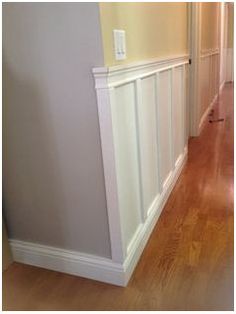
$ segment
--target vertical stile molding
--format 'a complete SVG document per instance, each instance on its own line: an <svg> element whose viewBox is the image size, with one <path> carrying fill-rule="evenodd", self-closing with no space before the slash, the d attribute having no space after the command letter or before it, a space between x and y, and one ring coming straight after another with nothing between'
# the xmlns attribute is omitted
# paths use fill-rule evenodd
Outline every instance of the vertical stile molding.
<svg viewBox="0 0 236 314"><path fill-rule="evenodd" d="M172 171L174 170L175 166L174 149L174 136L173 121L174 117L173 115L174 99L174 95L175 77L175 69L174 66L171 70L170 81L170 92L171 98L170 103L171 111L170 118L171 124L170 122L171 128L171 164Z"/></svg>
<svg viewBox="0 0 236 314"><path fill-rule="evenodd" d="M201 32L201 3L191 3L191 31L192 29L191 36L191 59L192 61L190 75L189 77L190 81L190 86L191 96L189 97L190 101L190 136L199 136L200 107L201 100L200 97L200 69L201 65L200 58L200 54Z"/></svg>
<svg viewBox="0 0 236 314"><path fill-rule="evenodd" d="M156 120L156 137L157 155L157 166L158 184L158 189L157 194L161 194L162 192L163 187L162 185L160 173L160 137L159 118L159 114L160 104L159 100L160 94L160 72L157 72L155 76L155 102Z"/></svg>
<svg viewBox="0 0 236 314"><path fill-rule="evenodd" d="M168 102L169 120L169 124L170 128L169 137L170 153L171 165L171 171L173 170L174 164L174 158L173 139L173 120L172 101L172 95L173 85L172 87L173 81L172 82L173 76L173 69L172 69L168 71Z"/></svg>
<svg viewBox="0 0 236 314"><path fill-rule="evenodd" d="M186 79L185 70L185 65L183 65L182 68L182 118L183 138L182 149L183 151L185 146L186 140L186 86L185 77Z"/></svg>
<svg viewBox="0 0 236 314"><path fill-rule="evenodd" d="M143 197L143 185L142 174L141 161L142 163L141 157L140 138L140 126L139 109L142 105L142 93L141 84L141 80L140 78L135 80L135 117L136 127L136 131L137 139L136 137L137 142L138 156L138 168L139 184L140 196L141 210L141 214L142 222L144 222L145 221L147 216L145 211Z"/></svg>
<svg viewBox="0 0 236 314"><path fill-rule="evenodd" d="M121 220L119 206L118 188L117 183L117 178L115 156L114 140L113 136L112 115L111 108L115 101L114 92L114 88L101 88L96 90L97 94L98 104L98 110L101 141L103 157L103 162L105 182L109 227L110 234L111 250L112 260L116 262L123 262L125 257L124 253L125 251L123 245L121 226Z"/></svg>
<svg viewBox="0 0 236 314"><path fill-rule="evenodd" d="M210 56L211 71L210 75L211 87L211 97L209 102L210 104L213 97L214 91L214 56L212 56L211 58Z"/></svg>

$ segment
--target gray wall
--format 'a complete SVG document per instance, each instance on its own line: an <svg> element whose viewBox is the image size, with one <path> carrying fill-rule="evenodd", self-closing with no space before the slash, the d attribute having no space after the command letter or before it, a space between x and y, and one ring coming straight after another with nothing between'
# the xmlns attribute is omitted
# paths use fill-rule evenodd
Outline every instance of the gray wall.
<svg viewBox="0 0 236 314"><path fill-rule="evenodd" d="M91 70L93 66L103 66L103 57L98 3L3 3L3 10L3 181L4 209L10 238L34 242L110 257L110 248L103 171L97 109L93 78Z"/></svg>

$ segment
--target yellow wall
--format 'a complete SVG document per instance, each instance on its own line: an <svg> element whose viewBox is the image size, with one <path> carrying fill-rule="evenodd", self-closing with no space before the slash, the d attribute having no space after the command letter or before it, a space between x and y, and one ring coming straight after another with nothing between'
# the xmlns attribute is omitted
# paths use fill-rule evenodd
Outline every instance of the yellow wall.
<svg viewBox="0 0 236 314"><path fill-rule="evenodd" d="M232 3L228 5L228 33L227 44L227 48L233 48L233 37L234 21L234 10L233 3Z"/></svg>
<svg viewBox="0 0 236 314"><path fill-rule="evenodd" d="M187 53L188 49L187 40L187 3L144 3L140 2L128 3L100 3L100 14L104 48L105 64L108 66L159 57L175 55ZM114 57L113 44L113 29L122 29L126 31L126 36L127 58L123 61L116 61Z"/></svg>
<svg viewBox="0 0 236 314"><path fill-rule="evenodd" d="M219 41L218 34L219 30L218 26L219 20L219 2L205 2L201 3L201 49L203 50L214 49L219 47Z"/></svg>

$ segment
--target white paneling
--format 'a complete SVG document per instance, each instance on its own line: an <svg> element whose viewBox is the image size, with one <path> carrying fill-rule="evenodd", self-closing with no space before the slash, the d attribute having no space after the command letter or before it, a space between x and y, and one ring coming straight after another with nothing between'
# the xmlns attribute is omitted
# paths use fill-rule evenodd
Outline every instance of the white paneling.
<svg viewBox="0 0 236 314"><path fill-rule="evenodd" d="M183 74L182 80L183 84L183 123L183 129L184 133L183 142L184 147L187 145L188 141L189 134L188 132L189 114L188 101L189 97L188 90L188 72L186 68L186 65L184 65L182 74Z"/></svg>
<svg viewBox="0 0 236 314"><path fill-rule="evenodd" d="M160 175L161 185L163 185L169 174L172 169L172 159L171 161L172 147L171 112L171 69L166 71L160 72L159 77L159 83L157 96L158 102L158 126L159 136L160 166Z"/></svg>
<svg viewBox="0 0 236 314"><path fill-rule="evenodd" d="M207 120L207 117L215 102L217 98L219 91L219 54L218 50L216 51L211 51L201 55L200 62L200 97L201 101L200 106L199 129L200 133L203 128L204 124Z"/></svg>
<svg viewBox="0 0 236 314"><path fill-rule="evenodd" d="M135 91L134 82L117 87L113 91L111 107L112 105L112 116L116 165L117 173L118 193L119 205L124 243L126 247L131 239L141 221L140 215L141 213L141 208L139 182L138 152L137 143L136 115L135 114Z"/></svg>
<svg viewBox="0 0 236 314"><path fill-rule="evenodd" d="M108 211L111 236L112 258L114 260L116 249L114 233L120 228L115 228L117 216L120 220L121 238L121 250L124 254L123 265L126 278L125 282L129 279L150 234L181 171L187 156L186 137L186 70L188 62L188 56L181 56L166 60L143 62L137 64L94 69L95 83L100 109L104 104L104 97L99 97L101 91L107 90L110 96L110 104L112 115L112 127L107 127L107 132L105 133L103 128L107 110L100 110L99 118L100 122L102 142L106 134L112 134L113 142L109 140L108 145L114 146L114 150L102 145L104 168L109 170L105 173L106 185L117 183L117 197L108 197ZM109 180L109 172L116 175L116 180ZM107 193L111 193L114 188L106 188ZM105 165L107 163L113 164L113 167ZM120 215L113 214L116 209Z"/></svg>
<svg viewBox="0 0 236 314"><path fill-rule="evenodd" d="M217 96L219 92L219 54L218 50L214 51L211 51L201 55L200 62L200 97L201 101L200 106L199 129L199 135L205 124L207 120L208 115L210 111L213 107L217 99Z"/></svg>
<svg viewBox="0 0 236 314"><path fill-rule="evenodd" d="M143 194L143 198L144 214L146 215L149 208L154 199L159 192L158 185L158 173L157 142L157 134L156 109L155 86L155 76L151 76L145 78L141 80L141 101L138 102L139 128L140 151L141 161L142 188Z"/></svg>
<svg viewBox="0 0 236 314"><path fill-rule="evenodd" d="M172 114L173 136L173 144L174 160L175 164L176 162L183 151L184 134L183 125L183 80L182 82L183 74L183 68L181 67L177 67L173 69L172 90Z"/></svg>

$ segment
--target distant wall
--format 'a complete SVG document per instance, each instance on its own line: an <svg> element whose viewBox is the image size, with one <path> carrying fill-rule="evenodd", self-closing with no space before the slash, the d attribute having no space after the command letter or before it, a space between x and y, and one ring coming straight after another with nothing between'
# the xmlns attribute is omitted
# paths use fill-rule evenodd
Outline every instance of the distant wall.
<svg viewBox="0 0 236 314"><path fill-rule="evenodd" d="M93 66L103 66L103 55L99 19L99 7L97 3L3 3L3 182L4 206L10 238L34 242L109 257L110 249L103 171L96 100L92 70Z"/></svg>
<svg viewBox="0 0 236 314"><path fill-rule="evenodd" d="M220 72L220 58L219 60L220 52L220 2L200 2L200 11L201 15L200 22L201 23L200 27L201 33L200 35L201 39L200 48L201 52L199 77L200 89L199 128L200 128L204 125L203 122L207 120L208 112L219 90Z"/></svg>
<svg viewBox="0 0 236 314"><path fill-rule="evenodd" d="M201 49L203 50L214 49L219 47L219 15L220 3L218 2L202 2L201 5L201 30L202 28L201 37Z"/></svg>
<svg viewBox="0 0 236 314"><path fill-rule="evenodd" d="M228 29L227 46L229 48L233 48L234 36L234 4L232 3L231 2L228 6Z"/></svg>
<svg viewBox="0 0 236 314"><path fill-rule="evenodd" d="M180 54L184 54L188 52L187 33L187 13L188 15L187 3L146 3L142 2L136 3L115 2L113 3L105 2L100 4L101 25L103 38L105 64L109 66L117 64L121 64L153 58L171 56ZM122 29L126 31L127 60L122 61L116 61L114 57L113 40L113 29Z"/></svg>

